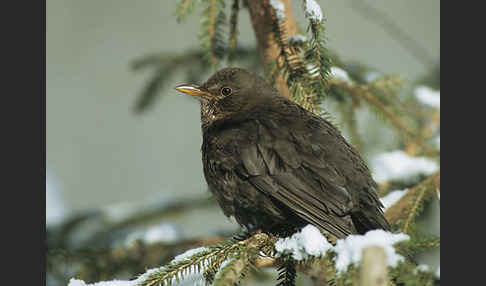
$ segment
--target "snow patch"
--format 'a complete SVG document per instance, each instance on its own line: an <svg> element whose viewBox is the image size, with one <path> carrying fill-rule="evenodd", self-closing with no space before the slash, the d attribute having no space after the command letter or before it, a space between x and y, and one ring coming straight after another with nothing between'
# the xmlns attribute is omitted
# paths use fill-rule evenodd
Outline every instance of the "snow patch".
<svg viewBox="0 0 486 286"><path fill-rule="evenodd" d="M294 234L290 237L284 238L279 239L275 244L275 248L279 254L290 253L295 260L301 260L305 259L309 256L324 256L328 250L332 248L332 246L322 234L315 226L309 224L300 231Z"/></svg>
<svg viewBox="0 0 486 286"><path fill-rule="evenodd" d="M404 179L407 180L412 179L422 174L429 175L433 173L439 169L438 164L434 161L424 157L412 157L400 150L397 150L392 152L379 154L371 160L371 164L374 179L378 182L382 182L390 180Z"/></svg>
<svg viewBox="0 0 486 286"><path fill-rule="evenodd" d="M180 230L176 227L174 225L165 223L160 224L156 225L144 230L135 231L131 233L128 236L125 241L125 245L128 246L132 245L138 240L139 240L147 244L156 243L158 242L169 243L175 242L180 239L182 235Z"/></svg>
<svg viewBox="0 0 486 286"><path fill-rule="evenodd" d="M408 189L404 189L406 190L399 190L393 191L389 193L385 196L381 198L380 199L384 207L384 209L386 209L393 205L401 199L408 191Z"/></svg>
<svg viewBox="0 0 486 286"><path fill-rule="evenodd" d="M429 265L423 264L421 264L416 267L416 271L423 272L429 272L430 269Z"/></svg>
<svg viewBox="0 0 486 286"><path fill-rule="evenodd" d="M317 2L314 1L316 0L306 0L304 1L305 9L305 15L313 20L316 20L320 22L323 20L323 14L321 8Z"/></svg>
<svg viewBox="0 0 486 286"><path fill-rule="evenodd" d="M278 20L283 20L285 19L285 7L283 3L278 0L270 0L270 4L273 8L275 11Z"/></svg>
<svg viewBox="0 0 486 286"><path fill-rule="evenodd" d="M388 266L395 267L399 261L404 259L401 255L397 254L393 246L396 243L410 239L408 235L401 233L392 233L382 230L372 230L363 235L350 235L344 239L337 240L336 246L332 246L316 227L312 225L308 225L301 230L290 237L278 239L275 245L278 257L284 254L291 254L293 259L298 260L302 260L306 259L310 256L324 256L328 251L332 251L336 253L336 259L335 264L338 272L345 271L349 265L353 264L358 265L361 261L363 249L369 246L378 246L383 247L387 255L387 260Z"/></svg>
<svg viewBox="0 0 486 286"><path fill-rule="evenodd" d="M337 255L335 264L338 272L346 271L349 265L353 264L357 266L360 262L362 258L362 252L364 248L371 246L378 246L383 247L386 253L388 266L393 267L397 266L398 262L405 260L401 255L397 254L393 246L396 243L410 239L408 235L401 233L391 233L380 229L378 230L373 230L369 231L364 235L350 235L344 239L338 240L333 250L335 251Z"/></svg>
<svg viewBox="0 0 486 286"><path fill-rule="evenodd" d="M353 83L348 74L346 71L338 67L334 66L333 65L330 69L330 76L338 80L344 81L345 82L349 84L353 84Z"/></svg>
<svg viewBox="0 0 486 286"><path fill-rule="evenodd" d="M414 93L416 98L422 103L428 106L435 108L440 108L440 91L437 91L425 86L419 86L415 88Z"/></svg>

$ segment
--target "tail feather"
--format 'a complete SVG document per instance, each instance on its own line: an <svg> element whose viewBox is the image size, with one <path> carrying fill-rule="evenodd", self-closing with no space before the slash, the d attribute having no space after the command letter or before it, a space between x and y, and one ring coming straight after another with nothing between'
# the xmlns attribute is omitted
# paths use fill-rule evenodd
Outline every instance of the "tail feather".
<svg viewBox="0 0 486 286"><path fill-rule="evenodd" d="M387 231L391 231L391 227L381 211L377 209L374 209L364 209L358 212L352 213L351 217L356 229L359 234L363 234L370 230L377 229L382 229Z"/></svg>

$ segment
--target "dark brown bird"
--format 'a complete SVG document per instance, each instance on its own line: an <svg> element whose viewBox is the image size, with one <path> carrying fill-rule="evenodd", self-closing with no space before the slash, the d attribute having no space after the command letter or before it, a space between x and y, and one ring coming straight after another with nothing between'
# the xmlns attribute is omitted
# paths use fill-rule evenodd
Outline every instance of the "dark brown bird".
<svg viewBox="0 0 486 286"><path fill-rule="evenodd" d="M234 216L238 223L249 228L277 234L290 227L294 229L310 224L339 238L373 229L389 230L390 226L383 214L382 205L376 193L377 186L372 177L368 168L356 150L348 144L337 129L329 122L304 109L297 104L283 97L260 77L239 68L226 68L216 72L204 85L179 85L176 90L194 96L200 100L203 139L202 156L205 177L210 190L215 196L226 216Z"/></svg>

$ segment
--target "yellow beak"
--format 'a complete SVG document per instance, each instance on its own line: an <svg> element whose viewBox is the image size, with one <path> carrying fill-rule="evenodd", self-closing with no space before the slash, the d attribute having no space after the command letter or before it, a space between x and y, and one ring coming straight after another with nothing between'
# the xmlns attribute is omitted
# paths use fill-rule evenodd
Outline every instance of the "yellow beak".
<svg viewBox="0 0 486 286"><path fill-rule="evenodd" d="M195 85L191 85L183 84L185 85L180 85L175 88L179 92L193 96L202 97L212 97L212 96L209 92L202 90L199 86Z"/></svg>

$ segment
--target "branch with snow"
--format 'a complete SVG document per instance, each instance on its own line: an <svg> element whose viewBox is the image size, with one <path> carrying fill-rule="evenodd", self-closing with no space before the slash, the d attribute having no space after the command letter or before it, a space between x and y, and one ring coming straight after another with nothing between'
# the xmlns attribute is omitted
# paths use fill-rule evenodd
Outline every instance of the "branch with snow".
<svg viewBox="0 0 486 286"><path fill-rule="evenodd" d="M295 260L299 261L307 259L312 256L317 257L324 257L328 251L336 252L336 269L340 272L345 271L352 264L358 266L361 260L363 249L369 246L379 246L384 248L387 254L387 258L388 266L395 267L399 261L403 261L403 257L395 252L393 245L399 242L410 239L408 235L400 233L392 233L381 230L372 230L363 235L350 235L344 239L339 239L334 247L332 246L316 227L312 225L308 225L299 232L294 234L290 237L277 240L275 246L277 253L277 257L286 254L290 254Z"/></svg>
<svg viewBox="0 0 486 286"><path fill-rule="evenodd" d="M436 197L437 189L440 189L440 172L437 172L404 193L399 200L395 202L386 209L385 216L390 223L393 224L397 223L403 233L409 233L411 227L414 223L415 218L419 215L424 206L425 202Z"/></svg>
<svg viewBox="0 0 486 286"><path fill-rule="evenodd" d="M380 198L380 200L384 207L384 211L385 210L396 203L397 202L408 192L408 189L404 189L406 190L397 190L389 192L386 196Z"/></svg>
<svg viewBox="0 0 486 286"><path fill-rule="evenodd" d="M414 93L415 97L423 104L430 107L440 109L440 91L437 91L430 88L426 86L419 86L415 88Z"/></svg>
<svg viewBox="0 0 486 286"><path fill-rule="evenodd" d="M343 272L351 265L358 266L361 261L363 249L370 246L379 246L384 248L387 256L387 265L390 267L396 267L399 262L404 260L403 256L402 256L395 251L394 244L404 241L409 240L409 236L402 233L392 233L381 230L373 230L368 232L364 235L350 235L344 239L338 240L336 245L333 249L337 253L336 264L336 268L339 272Z"/></svg>
<svg viewBox="0 0 486 286"><path fill-rule="evenodd" d="M270 0L270 4L274 10L276 15L278 19L282 21L285 20L285 7L283 3L279 0Z"/></svg>
<svg viewBox="0 0 486 286"><path fill-rule="evenodd" d="M275 244L275 248L277 252L277 257L283 254L291 254L293 259L299 261L307 259L310 256L320 257L325 256L326 252L332 248L332 246L328 241L321 233L317 228L312 225L308 225L301 230L301 231L294 234L290 237L279 239Z"/></svg>
<svg viewBox="0 0 486 286"><path fill-rule="evenodd" d="M304 2L305 16L313 20L320 22L322 22L323 18L323 14L321 8L317 2L314 1L316 0L304 0Z"/></svg>
<svg viewBox="0 0 486 286"><path fill-rule="evenodd" d="M346 71L338 67L334 66L333 65L330 69L330 77L336 80L339 80L348 83L349 85L353 85L354 84L353 82Z"/></svg>
<svg viewBox="0 0 486 286"><path fill-rule="evenodd" d="M368 246L373 245L383 247L387 253L388 265L392 267L396 266L398 262L404 259L394 251L393 244L409 239L406 234L395 234L380 230L371 231L363 235L351 235L344 239L338 240L336 246L332 246L316 227L308 225L300 231L287 238L282 238L273 242L268 235L262 233L256 234L243 241L234 241L219 247L201 247L187 251L177 256L166 266L151 269L134 280L119 280L99 282L87 285L84 281L72 278L68 286L145 286L162 284L170 282L174 285L197 285L195 284L175 284L181 281L204 284L205 278L200 274L202 269L207 268L218 255L220 262L216 268L215 282L225 280L237 281L241 275L250 264L255 265L257 258L268 257L269 249L265 250L265 245L274 245L276 251L273 256L274 261L278 261L283 255L290 254L293 259L304 262L310 258L323 258L330 250L336 254L335 258L336 268L339 273L345 272L349 265L357 265L361 262L361 251ZM228 271L236 267L238 272ZM241 246L248 246L244 251Z"/></svg>

